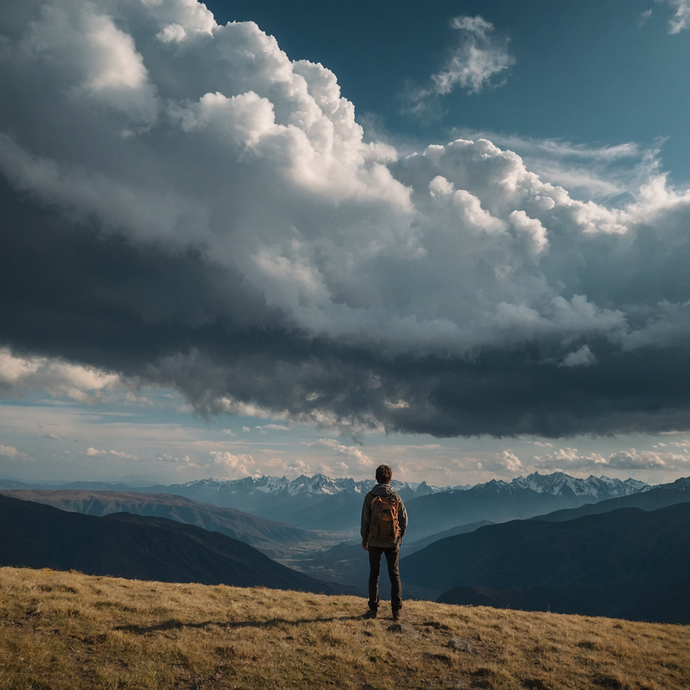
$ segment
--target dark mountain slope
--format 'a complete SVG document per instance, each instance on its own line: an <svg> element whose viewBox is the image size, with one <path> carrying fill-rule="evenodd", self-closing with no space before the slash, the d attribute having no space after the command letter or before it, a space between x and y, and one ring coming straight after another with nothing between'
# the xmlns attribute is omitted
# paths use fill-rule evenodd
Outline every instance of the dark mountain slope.
<svg viewBox="0 0 690 690"><path fill-rule="evenodd" d="M2 493L8 496L50 505L63 510L97 516L122 512L145 516L166 518L187 524L195 525L209 531L216 531L254 546L271 557L282 554L287 544L311 542L314 536L302 530L283 523L267 520L230 508L223 508L168 494L148 494L85 490L64 490L52 491L30 490L3 491Z"/></svg>
<svg viewBox="0 0 690 690"><path fill-rule="evenodd" d="M120 513L99 517L67 512L45 505L0 495L0 564L37 568L48 567L60 570L76 569L87 574L117 576L134 579L244 586L264 586L272 588L326 592L341 591L339 587L323 583L276 563L249 545L221 534L161 518L152 518Z"/></svg>
<svg viewBox="0 0 690 690"><path fill-rule="evenodd" d="M444 603L475 606L489 606L495 608L507 608L526 611L569 611L575 608L573 602L558 597L552 590L540 588L530 588L518 587L505 590L498 590L482 587L456 587L442 594L438 599L438 603Z"/></svg>
<svg viewBox="0 0 690 690"><path fill-rule="evenodd" d="M410 527L414 539L420 539L458 526L482 521L501 522L518 518L528 518L561 508L581 505L587 499L569 498L522 489L515 489L498 485L481 489L459 490L421 497L413 500L406 504L410 519Z"/></svg>
<svg viewBox="0 0 690 690"><path fill-rule="evenodd" d="M496 523L489 521L482 521L478 522L460 525L436 534L433 534L425 538L412 542L404 540L401 546L401 558L414 552L418 551L436 541L457 535L472 532L479 528Z"/></svg>
<svg viewBox="0 0 690 690"><path fill-rule="evenodd" d="M634 509L623 509L601 515L588 516L567 522L519 521L484 527L474 532L438 541L401 560L404 581L439 594L458 587L480 587L498 590L518 588L538 588L550 590L557 602L572 601L572 608L550 607L558 612L608 616L643 620L682 623L690 623L690 504L685 503L650 512Z"/></svg>

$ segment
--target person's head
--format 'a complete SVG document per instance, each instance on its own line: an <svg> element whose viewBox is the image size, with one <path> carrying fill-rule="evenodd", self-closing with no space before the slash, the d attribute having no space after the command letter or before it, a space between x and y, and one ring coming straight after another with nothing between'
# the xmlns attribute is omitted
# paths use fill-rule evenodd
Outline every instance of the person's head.
<svg viewBox="0 0 690 690"><path fill-rule="evenodd" d="M377 467L375 474L376 481L380 484L387 484L391 482L392 476L392 471L389 466L384 464Z"/></svg>

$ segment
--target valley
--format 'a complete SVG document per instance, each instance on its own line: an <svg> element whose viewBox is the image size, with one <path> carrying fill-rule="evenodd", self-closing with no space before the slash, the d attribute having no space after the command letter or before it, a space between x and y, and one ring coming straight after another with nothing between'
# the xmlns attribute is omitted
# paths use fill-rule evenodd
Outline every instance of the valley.
<svg viewBox="0 0 690 690"><path fill-rule="evenodd" d="M654 487L635 482L596 478L578 479L559 473L458 488L397 485L407 507L411 525L400 549L405 598L579 614L619 616L635 620L690 623L690 583L683 575L688 571L690 500L688 479ZM160 492L106 490L72 485L57 489L8 487L0 481L3 527L8 537L0 548L0 565L75 569L97 575L115 575L133 578L279 588L366 595L368 560L358 533L362 497L373 483L317 477L290 480L266 477L224 482L209 480L159 488ZM310 530L286 522L301 511L314 516ZM245 511L263 512L270 503L277 521ZM216 504L171 493L182 489ZM388 580L381 578L382 598L389 596ZM219 506L232 498L235 507ZM554 512L539 513L547 507L557 507ZM326 525L348 529L328 530Z"/></svg>

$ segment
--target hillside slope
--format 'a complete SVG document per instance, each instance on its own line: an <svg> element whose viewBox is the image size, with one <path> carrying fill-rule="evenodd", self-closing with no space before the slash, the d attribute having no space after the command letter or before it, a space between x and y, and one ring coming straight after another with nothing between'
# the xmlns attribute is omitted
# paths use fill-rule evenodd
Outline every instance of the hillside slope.
<svg viewBox="0 0 690 690"><path fill-rule="evenodd" d="M403 623L395 626L390 619L360 620L366 601L354 597L317 595L275 590L133 581L54 571L0 568L0 687L17 689L92 690L123 688L134 690L202 689L209 690L294 688L359 690L440 689L511 689L590 690L597 687L636 690L682 690L690 679L690 627L480 608L460 607L424 602L405 602Z"/></svg>
<svg viewBox="0 0 690 690"><path fill-rule="evenodd" d="M650 512L634 509L624 509L565 522L519 521L484 527L474 532L441 540L401 560L401 570L407 583L433 590L438 594L454 588L481 587L502 590L517 588L537 588L550 590L556 603L550 609L565 612L680 623L690 623L690 504L685 503ZM445 601L461 602L457 599L444 597Z"/></svg>
<svg viewBox="0 0 690 690"><path fill-rule="evenodd" d="M254 586L329 592L343 590L320 582L277 563L249 545L221 534L161 518L142 517L123 513L97 517L62 511L53 507L0 495L0 565L56 568L60 570L73 569L96 575L112 575L135 579Z"/></svg>

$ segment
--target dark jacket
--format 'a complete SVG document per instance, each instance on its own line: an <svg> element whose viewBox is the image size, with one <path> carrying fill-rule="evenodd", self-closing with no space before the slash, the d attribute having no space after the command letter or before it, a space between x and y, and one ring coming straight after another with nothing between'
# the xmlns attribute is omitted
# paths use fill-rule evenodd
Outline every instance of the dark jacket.
<svg viewBox="0 0 690 690"><path fill-rule="evenodd" d="M389 548L397 545L392 539L379 539L369 538L369 530L371 518L371 504L374 496L382 496L391 495L396 497L399 503L398 518L400 529L400 540L407 529L408 520L407 513L404 504L402 500L392 488L389 484L377 484L365 497L362 510L361 525L361 535L364 542L371 546Z"/></svg>

